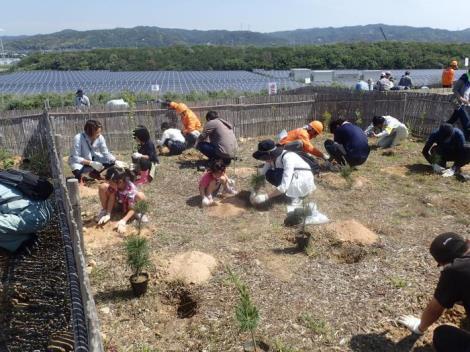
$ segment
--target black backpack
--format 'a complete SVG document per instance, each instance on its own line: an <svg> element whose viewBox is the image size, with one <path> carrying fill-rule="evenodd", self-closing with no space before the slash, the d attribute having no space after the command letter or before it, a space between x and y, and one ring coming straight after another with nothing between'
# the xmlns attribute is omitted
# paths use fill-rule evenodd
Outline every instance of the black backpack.
<svg viewBox="0 0 470 352"><path fill-rule="evenodd" d="M309 154L303 151L287 151L283 156L281 160L282 162L283 157L288 153L295 153L300 156L300 158L306 162L310 167L310 169L299 168L295 168L295 170L299 170L310 171L315 175L319 175L321 169L319 163Z"/></svg>
<svg viewBox="0 0 470 352"><path fill-rule="evenodd" d="M18 190L27 198L33 200L45 200L49 198L54 189L52 184L44 177L40 177L28 171L12 169L8 169L6 170L0 171L0 183L14 188ZM15 200L23 198L18 196L7 199L0 200L0 204L2 204Z"/></svg>

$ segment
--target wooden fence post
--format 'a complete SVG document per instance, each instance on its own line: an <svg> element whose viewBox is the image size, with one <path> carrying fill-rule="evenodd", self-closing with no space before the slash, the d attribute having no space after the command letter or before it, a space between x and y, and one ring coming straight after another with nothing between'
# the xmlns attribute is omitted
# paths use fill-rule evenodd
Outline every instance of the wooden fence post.
<svg viewBox="0 0 470 352"><path fill-rule="evenodd" d="M83 225L81 215L80 197L79 192L79 186L78 179L74 178L71 178L67 180L66 184L70 200L72 207L74 219L77 225L77 229L79 233L80 239L80 246L83 254L85 254L85 250L83 238Z"/></svg>

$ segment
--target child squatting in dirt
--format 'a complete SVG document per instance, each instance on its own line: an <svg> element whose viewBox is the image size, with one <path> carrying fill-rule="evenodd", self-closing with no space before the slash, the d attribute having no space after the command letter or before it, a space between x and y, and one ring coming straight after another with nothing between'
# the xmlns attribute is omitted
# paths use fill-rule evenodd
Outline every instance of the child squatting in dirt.
<svg viewBox="0 0 470 352"><path fill-rule="evenodd" d="M147 222L148 220L145 215L136 214L133 208L136 202L139 201L145 200L145 196L143 192L138 192L136 187L133 182L133 175L130 169L113 166L107 170L105 178L107 182L103 183L99 186L99 196L102 208L98 214L96 219L99 225L103 225L111 220L111 213L117 204L124 216L118 221L114 227L119 233L125 233L127 222L134 217L138 219L142 216L142 222Z"/></svg>
<svg viewBox="0 0 470 352"><path fill-rule="evenodd" d="M223 192L227 194L236 194L236 191L231 184L230 180L226 174L226 167L222 160L213 160L209 166L208 170L204 173L199 182L199 189L202 200L202 206L205 207L213 205L214 203L213 197L217 195L221 187L223 187Z"/></svg>

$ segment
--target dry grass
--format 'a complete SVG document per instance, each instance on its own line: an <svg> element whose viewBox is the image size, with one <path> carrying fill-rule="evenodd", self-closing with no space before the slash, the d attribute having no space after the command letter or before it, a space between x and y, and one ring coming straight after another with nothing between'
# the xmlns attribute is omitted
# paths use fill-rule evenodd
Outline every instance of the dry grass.
<svg viewBox="0 0 470 352"><path fill-rule="evenodd" d="M232 285L228 284L224 267L228 266L247 283L262 317L256 336L279 351L430 351L430 332L416 342L408 337L409 333L394 322L401 314L419 314L432 294L439 274L428 252L428 244L437 233L451 230L469 236L468 206L470 202L469 185L431 174L420 154L421 143L409 142L397 148L392 156L383 155L381 150L373 151L368 162L350 175L353 181L340 187L330 185L331 176L316 179L318 188L312 197L318 204L318 208L333 220L355 219L379 235L380 245L356 249L362 253L357 260L342 260L343 251L325 235L322 227L308 226L311 237L307 252L298 249L293 242L297 230L283 227L286 208L282 202L273 202L269 209L256 210L251 207L233 217L222 218L209 216L198 205L197 181L201 174L191 167L193 161L164 156L154 183L144 189L151 203L150 217L154 230L149 238L155 265L151 273L151 285L146 296L134 300L129 292L128 270L120 241L109 241L109 245L90 247L88 254L97 264L91 275L103 333L108 344L118 351L240 351L242 343L250 337L238 331L234 316L237 295ZM220 264L211 281L206 285L184 287L197 301L197 313L189 319L178 318L178 300L167 299L180 283L166 282L165 264L171 256L189 250L197 250L214 256ZM241 144L241 161L234 163L233 168L250 168L258 164L251 156L258 141L251 140ZM235 175L238 190L249 190L250 173ZM83 208L93 213L99 209L95 198L85 198ZM360 178L363 186L353 188L354 180ZM319 338L312 327L323 331L324 338ZM111 308L108 315L101 311L102 307Z"/></svg>

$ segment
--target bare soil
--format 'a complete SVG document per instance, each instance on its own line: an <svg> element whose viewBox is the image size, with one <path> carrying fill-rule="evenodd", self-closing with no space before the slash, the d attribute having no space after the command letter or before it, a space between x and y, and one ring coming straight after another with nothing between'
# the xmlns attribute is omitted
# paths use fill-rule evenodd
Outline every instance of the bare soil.
<svg viewBox="0 0 470 352"><path fill-rule="evenodd" d="M470 219L468 213L470 201L469 184L432 174L421 155L422 142L407 141L386 156L379 150L372 151L368 161L345 179L340 174L316 177L317 190L311 196L319 211L325 214L335 223L353 220L378 236L377 243L364 245L333 240L323 226L307 225L310 236L304 251L297 246L299 227L287 228L283 225L287 206L280 198L263 208L255 209L245 202L240 207L232 203L237 197L222 200L219 205L209 209L202 209L198 200L198 180L201 175L195 167L200 154L191 151L181 157L163 157L154 182L143 189L151 203L149 234L154 267L149 270L150 282L147 294L137 299L133 298L128 279L130 272L126 265L120 236L109 230L109 236L101 235L105 244L97 246L88 241L88 259L97 262L91 272L91 279L108 350L127 351L241 351L243 342L249 339L249 334L240 332L235 317L235 307L238 301L237 291L228 279L226 268L230 267L248 286L261 317L255 337L266 342L275 351L431 351L432 327L423 337L416 339L395 321L403 314L419 315L431 298L440 273L428 252L428 245L436 235L445 231L453 231L470 236ZM209 281L196 285L169 278L167 270L171 258L190 251L197 251L213 256L219 265L212 270ZM260 138L247 140L240 144L239 160L230 166L228 173L236 179L238 191L249 191L248 171L260 163L250 157ZM99 209L98 199L90 197L82 199L82 209L94 215ZM443 316L438 323L450 322L460 324L462 314ZM238 214L229 216L228 205L243 209ZM104 307L109 308L109 315L99 311ZM353 186L358 179L363 184L359 187ZM220 212L222 216L211 216L213 211ZM322 139L314 143L321 147Z"/></svg>

